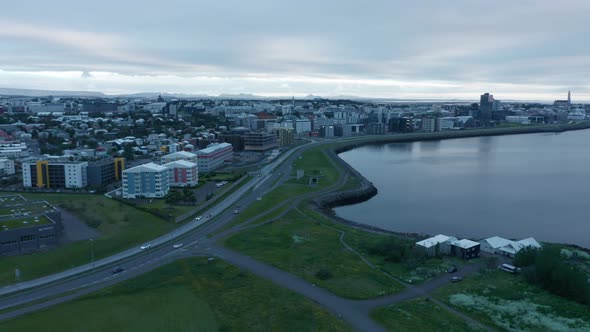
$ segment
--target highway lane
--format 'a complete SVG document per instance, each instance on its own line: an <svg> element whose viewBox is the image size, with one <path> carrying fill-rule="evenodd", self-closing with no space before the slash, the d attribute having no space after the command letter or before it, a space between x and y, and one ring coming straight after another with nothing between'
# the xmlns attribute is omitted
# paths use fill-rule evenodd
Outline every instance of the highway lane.
<svg viewBox="0 0 590 332"><path fill-rule="evenodd" d="M115 265L129 271L136 267L157 262L159 257L166 257L180 251L172 248L172 243L180 242L197 244L197 242L210 243L206 236L210 233L222 228L234 218L233 207L238 204L244 208L269 191L275 182L275 186L286 180L292 163L302 152L316 145L312 143L287 152L273 163L264 167L260 172L260 176L240 188L221 203L207 211L205 215L210 214L214 215L210 221L206 219L200 223L191 221L170 233L160 237L151 242L152 248L144 252L138 248L132 248L120 253L95 262L94 267L90 264L79 267L50 276L15 285L8 286L0 289L0 293L5 295L0 300L0 310L38 300L43 298L56 296L62 293L78 289L115 278L111 271ZM9 295L15 292L19 293Z"/></svg>

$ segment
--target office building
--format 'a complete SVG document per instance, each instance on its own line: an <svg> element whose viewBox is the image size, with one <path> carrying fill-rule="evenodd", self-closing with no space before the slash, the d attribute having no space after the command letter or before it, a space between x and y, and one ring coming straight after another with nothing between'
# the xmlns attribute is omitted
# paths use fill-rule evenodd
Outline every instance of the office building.
<svg viewBox="0 0 590 332"><path fill-rule="evenodd" d="M422 118L422 131L427 132L433 132L438 131L438 122L436 118L428 118L424 117L426 118Z"/></svg>
<svg viewBox="0 0 590 332"><path fill-rule="evenodd" d="M23 187L51 188L54 189L63 188L71 189L76 188L83 188L87 186L87 172L88 162L65 161L59 160L41 160L34 162L22 162Z"/></svg>
<svg viewBox="0 0 590 332"><path fill-rule="evenodd" d="M301 134L310 132L312 128L311 125L311 121L308 119L299 119L295 120L295 130L297 134Z"/></svg>
<svg viewBox="0 0 590 332"><path fill-rule="evenodd" d="M335 136L335 130L333 125L324 125L320 127L319 132L320 137L327 138L331 138Z"/></svg>
<svg viewBox="0 0 590 332"><path fill-rule="evenodd" d="M122 173L125 168L125 158L105 158L96 161L92 161L88 163L87 173L88 179L88 185L94 187L101 187L122 179Z"/></svg>
<svg viewBox="0 0 590 332"><path fill-rule="evenodd" d="M294 130L292 129L284 128L280 128L275 130L278 140L280 146L288 146L294 143Z"/></svg>
<svg viewBox="0 0 590 332"><path fill-rule="evenodd" d="M343 124L337 124L335 125L334 126L334 135L338 137L347 137L352 136L352 127L351 125Z"/></svg>
<svg viewBox="0 0 590 332"><path fill-rule="evenodd" d="M26 143L22 142L0 142L0 158L24 158L30 156Z"/></svg>
<svg viewBox="0 0 590 332"><path fill-rule="evenodd" d="M278 140L276 135L262 132L256 133L249 133L245 135L245 151L266 151L278 147Z"/></svg>
<svg viewBox="0 0 590 332"><path fill-rule="evenodd" d="M183 160L178 160L162 165L169 169L169 180L170 186L175 187L187 187L194 186L198 184L198 168L196 163L191 162Z"/></svg>
<svg viewBox="0 0 590 332"><path fill-rule="evenodd" d="M218 139L222 142L231 144L234 152L239 152L244 150L244 138L242 135L238 134L221 134Z"/></svg>
<svg viewBox="0 0 590 332"><path fill-rule="evenodd" d="M0 176L14 175L15 173L15 165L14 160L4 158L0 158Z"/></svg>
<svg viewBox="0 0 590 332"><path fill-rule="evenodd" d="M131 199L144 197L147 198L161 198L168 194L170 188L169 181L169 169L166 167L152 163L148 163L124 170L122 183L123 193L123 198Z"/></svg>
<svg viewBox="0 0 590 332"><path fill-rule="evenodd" d="M373 122L369 123L368 123L366 127L366 133L370 135L381 135L385 134L385 124L381 123Z"/></svg>
<svg viewBox="0 0 590 332"><path fill-rule="evenodd" d="M208 147L202 150L197 151L198 158L197 160L198 168L199 172L204 173L210 172L223 166L226 161L231 161L233 158L233 149L231 144L227 143L219 143L215 144L212 144Z"/></svg>
<svg viewBox="0 0 590 332"><path fill-rule="evenodd" d="M482 95L481 94L480 98L479 119L485 122L486 121L490 121L492 118L492 114L494 107L494 100L495 102L493 95L489 94L490 93L486 93Z"/></svg>

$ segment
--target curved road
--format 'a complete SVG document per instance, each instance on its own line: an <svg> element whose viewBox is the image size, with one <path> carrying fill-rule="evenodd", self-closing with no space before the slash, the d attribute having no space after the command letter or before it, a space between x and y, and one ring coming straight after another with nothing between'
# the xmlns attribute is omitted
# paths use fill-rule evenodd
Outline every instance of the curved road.
<svg viewBox="0 0 590 332"><path fill-rule="evenodd" d="M61 303L142 274L177 259L197 255L215 256L293 291L303 295L319 304L360 331L384 331L383 327L378 324L369 317L370 310L378 306L397 303L418 296L427 296L430 291L447 284L450 279L446 276L440 277L418 286L403 284L409 288L399 293L371 300L357 301L341 298L296 276L245 255L217 245L217 240L247 228L259 226L263 224L249 225L252 221L285 205L281 203L241 224L235 226L211 238L206 236L223 228L232 221L234 216L232 207L239 203L244 208L288 179L292 162L305 150L319 145L314 142L296 148L287 152L276 161L262 169L259 176L249 182L221 203L205 213L215 215L211 222L204 225L199 222L191 221L172 232L152 241L153 248L145 251L134 248L96 262L94 267L87 265L60 273L17 285L8 286L0 289L0 295L5 294L0 300L0 310L21 306L20 308L0 314L1 321ZM319 192L302 196L288 203L293 209L305 198L334 190L344 184L349 176L349 172L342 172L337 183ZM479 266L474 265L461 271L458 275L468 275L476 272ZM469 321L476 322L442 303L436 301L439 305ZM174 249L171 241L186 243L182 248ZM125 269L121 273L113 274L110 270L115 266ZM342 233L341 242L351 250L344 242ZM287 209L281 216L291 210Z"/></svg>

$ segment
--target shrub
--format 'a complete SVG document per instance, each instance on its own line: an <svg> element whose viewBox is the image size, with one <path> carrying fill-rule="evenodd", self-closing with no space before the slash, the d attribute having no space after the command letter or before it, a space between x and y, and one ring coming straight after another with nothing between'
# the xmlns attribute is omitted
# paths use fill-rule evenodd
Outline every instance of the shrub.
<svg viewBox="0 0 590 332"><path fill-rule="evenodd" d="M317 278L321 280L327 280L333 277L333 275L329 270L322 268L321 269L317 271L315 275L316 277Z"/></svg>

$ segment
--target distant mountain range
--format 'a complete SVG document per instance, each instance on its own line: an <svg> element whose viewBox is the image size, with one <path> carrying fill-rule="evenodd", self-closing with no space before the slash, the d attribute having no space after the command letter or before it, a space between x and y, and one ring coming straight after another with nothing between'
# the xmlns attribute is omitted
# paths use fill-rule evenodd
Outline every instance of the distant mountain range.
<svg viewBox="0 0 590 332"><path fill-rule="evenodd" d="M181 99L202 98L237 99L247 100L282 99L291 99L293 96L277 96L271 97L252 94L221 94L217 96L202 94L167 93L153 92L146 92L129 94L109 95L95 91L70 91L48 90L26 89L4 88L0 88L0 96L46 97L48 96L61 97L83 97L106 98L141 98L152 99L161 96L164 98L177 98ZM304 99L310 100L315 99L348 100L352 100L369 102L388 103L472 103L479 101L474 99L435 99L429 98L421 99L381 98L363 97L348 95L332 96L326 97L313 95L311 94L304 97L295 97L299 100ZM504 100L506 102L550 103L548 101Z"/></svg>
<svg viewBox="0 0 590 332"><path fill-rule="evenodd" d="M83 91L68 91L46 90L25 89L5 88L0 88L0 95L7 96L14 96L35 97L58 96L84 97L106 97L108 96L101 92Z"/></svg>

